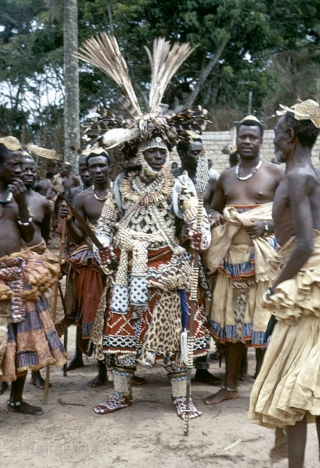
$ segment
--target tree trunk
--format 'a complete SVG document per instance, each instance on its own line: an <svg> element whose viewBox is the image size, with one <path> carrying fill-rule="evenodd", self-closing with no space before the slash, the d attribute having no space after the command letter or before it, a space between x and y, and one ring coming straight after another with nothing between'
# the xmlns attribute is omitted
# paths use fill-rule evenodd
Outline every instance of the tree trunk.
<svg viewBox="0 0 320 468"><path fill-rule="evenodd" d="M217 64L230 38L229 33L227 33L225 40L220 43L217 48L213 56L212 60L209 61L206 66L203 66L198 80L193 90L186 101L185 107L192 107L197 97L205 83L210 74L214 68ZM227 29L230 31L233 26L233 21L232 19Z"/></svg>
<svg viewBox="0 0 320 468"><path fill-rule="evenodd" d="M77 151L80 147L79 106L79 81L78 60L71 55L78 50L78 13L77 0L64 0L64 75L65 93L64 116L64 159L72 164L74 170L77 170L77 154L75 150L70 148L70 146L74 147Z"/></svg>

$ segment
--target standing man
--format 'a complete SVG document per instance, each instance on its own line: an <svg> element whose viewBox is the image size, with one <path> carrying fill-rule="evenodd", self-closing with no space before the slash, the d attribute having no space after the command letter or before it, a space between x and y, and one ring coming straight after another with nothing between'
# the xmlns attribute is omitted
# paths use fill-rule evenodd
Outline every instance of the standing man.
<svg viewBox="0 0 320 468"><path fill-rule="evenodd" d="M33 189L42 195L46 197L49 201L53 201L56 195L56 193L54 189L53 182L52 184L54 174L50 171L46 171L46 179L40 180L34 185Z"/></svg>
<svg viewBox="0 0 320 468"><path fill-rule="evenodd" d="M238 378L240 363L246 346L252 346L256 348L257 365L256 374L259 370L263 357L262 350L265 346L264 333L269 317L268 313L262 309L262 291L271 284L273 271L269 271L269 261L274 255L275 242L271 214L272 201L277 187L284 176L280 167L260 159L260 148L262 144L263 126L255 116L247 116L238 124L236 144L241 160L239 165L225 170L220 177L211 207L212 211L211 218L212 228L212 243L205 255L206 265L211 273L218 271L217 279L213 295L210 318L212 336L225 345L226 367L225 383L219 392L209 397L204 402L209 405L219 403L225 400L238 398Z"/></svg>
<svg viewBox="0 0 320 468"><path fill-rule="evenodd" d="M181 167L176 169L176 173L172 172L175 177L186 173L196 186L196 176L198 161L200 156L205 150L204 146L200 137L197 133L185 131L180 133L181 139L177 145L177 149L181 162ZM217 385L221 383L221 379L213 375L208 371L209 367L209 364L207 360L207 356L197 357L194 364L196 369L195 380L201 382L211 385ZM204 201L205 207L208 206L208 201L211 197L211 192L213 189L212 197L218 180L210 175L210 169L211 167L208 160L209 174L209 178L208 185L204 193ZM207 287L207 297L211 297L210 287L206 280L204 269L203 272L204 281Z"/></svg>
<svg viewBox="0 0 320 468"><path fill-rule="evenodd" d="M106 301L107 310L102 342L108 357L108 362L113 369L114 391L109 400L96 406L93 410L99 414L105 414L128 407L132 404L131 384L137 362L150 367L159 362L165 367L172 387L172 399L179 417L183 418L186 407L186 369L181 359L181 327L186 329L190 309L189 292L191 269L189 255L176 236L175 217L180 216L184 222L182 233L193 249L201 250L207 248L210 237L209 223L203 210L201 231L196 231L197 211L198 202L194 187L187 175L183 174L176 181L165 165L169 151L167 144L160 135L137 143L137 150L141 168L128 172L116 186L115 197L106 201L99 222L98 235L111 256L114 248L120 261ZM199 301L195 312L193 357L206 356L208 346L208 336L203 326L203 301L199 292ZM195 418L201 414L191 401L190 406L190 418ZM115 272L109 269L109 276ZM108 271L108 262L105 266Z"/></svg>
<svg viewBox="0 0 320 468"><path fill-rule="evenodd" d="M286 427L288 446L289 468L303 468L307 429L307 416L315 415L319 442L320 438L320 308L319 300L320 248L320 188L319 177L311 161L311 150L319 134L320 122L320 109L316 101L308 100L299 103L290 108L283 106L284 111L278 112L282 116L276 124L274 142L277 160L286 164L285 177L275 196L273 212L275 234L281 246L277 261L280 271L276 279L264 296L266 306L273 314L277 320L261 371L252 390L249 417L253 422L270 427Z"/></svg>
<svg viewBox="0 0 320 468"><path fill-rule="evenodd" d="M58 191L63 193L68 198L70 198L70 194L72 189L80 186L80 180L73 174L72 169L71 163L67 162L63 162L60 167L59 173L62 178L62 188ZM59 200L57 198L54 209L53 224L54 229L58 234L62 234L62 220L58 213L60 204ZM58 189L55 187L56 191Z"/></svg>
<svg viewBox="0 0 320 468"><path fill-rule="evenodd" d="M70 162L63 162L60 167L60 175L64 178L63 183L63 187L65 192L74 187L76 187L80 186L80 182L78 177L73 174L72 170L72 166Z"/></svg>
<svg viewBox="0 0 320 468"><path fill-rule="evenodd" d="M43 240L40 244L30 248L35 252L39 254L43 254L49 239L51 222L51 208L48 199L32 190L36 180L36 164L33 158L27 153L23 151L23 170L21 178L27 190L26 194L28 205L33 216L33 221L37 234L40 235ZM40 373L40 370L32 370L31 384L35 385L38 389L45 389L45 382Z"/></svg>
<svg viewBox="0 0 320 468"><path fill-rule="evenodd" d="M1 342L6 343L6 347L0 358L0 379L4 382L12 382L10 398L7 403L7 409L14 412L35 415L41 415L44 411L39 407L30 405L23 400L22 395L28 369L38 370L50 364L63 365L65 361L63 348L58 338L47 308L47 304L41 293L51 287L58 273L54 267L42 261L39 257L24 246L25 243L36 244L41 241L41 236L37 231L28 203L26 193L26 188L21 179L23 156L20 144L14 139L8 137L0 139L0 235L2 240L0 246L0 257L1 321L1 331L3 332L4 320L7 320L7 337L2 336Z"/></svg>
<svg viewBox="0 0 320 468"><path fill-rule="evenodd" d="M80 193L92 187L92 179L86 162L87 156L86 154L82 154L79 156L78 165L78 170L79 176L81 180L81 184L77 187L69 188L67 192L66 193L66 198L72 203L75 197Z"/></svg>
<svg viewBox="0 0 320 468"><path fill-rule="evenodd" d="M185 170L194 184L196 184L196 173L198 160L200 155L205 149L201 138L197 133L185 131L180 133L184 138L177 145L177 149L181 162L181 166L172 173L176 177L182 174ZM209 207L214 195L216 188L217 182L219 178L219 174L216 170L212 169L212 161L208 159L209 175L209 179L204 196L204 205L206 209Z"/></svg>
<svg viewBox="0 0 320 468"><path fill-rule="evenodd" d="M63 329L69 326L68 320L74 321L77 315L76 308L75 297L74 274L70 265L68 269L66 284L65 302L66 306L66 316L63 321L59 325L59 333L63 334ZM92 180L86 162L87 154L80 154L78 162L78 170L81 181L82 182L80 186L69 189L66 194L68 201L73 204L74 199L77 195L91 187L92 187ZM84 366L82 355L82 353L79 347L80 341L82 336L80 327L77 327L76 334L76 338L75 355L67 367L67 372ZM70 255L77 245L69 235L67 239L67 245L65 255Z"/></svg>
<svg viewBox="0 0 320 468"><path fill-rule="evenodd" d="M93 324L104 286L103 273L96 261L91 246L87 243L85 235L77 221L73 220L64 202L60 210L60 215L67 218L67 225L68 233L78 246L68 257L68 261L72 268L71 275L75 290L74 319L78 326L77 333L78 337L75 355L68 367L69 371L83 366L82 350L87 353ZM110 169L110 157L102 148L90 148L87 154L80 156L86 158L86 165L93 184L90 188L77 194L73 199L73 205L78 212L91 227L95 229L105 201L111 196L111 192L109 175ZM98 387L107 381L105 360L98 360L99 375L88 384L92 387Z"/></svg>

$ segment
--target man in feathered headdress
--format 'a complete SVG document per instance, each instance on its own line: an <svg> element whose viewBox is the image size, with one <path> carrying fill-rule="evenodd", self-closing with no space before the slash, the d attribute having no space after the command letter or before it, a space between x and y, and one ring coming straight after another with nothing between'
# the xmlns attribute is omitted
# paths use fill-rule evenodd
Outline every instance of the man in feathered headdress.
<svg viewBox="0 0 320 468"><path fill-rule="evenodd" d="M106 299L107 312L102 334L94 332L93 336L98 353L103 347L114 375L114 391L109 400L96 406L93 410L99 414L106 414L132 405L131 383L137 361L145 365L151 366L158 362L165 367L172 386L172 398L181 419L185 415L187 382L185 358L182 354L181 343L182 331L187 329L190 311L189 295L192 272L189 249L200 250L207 248L210 237L210 228L205 212L201 213L202 222L200 230L197 230L198 201L194 185L186 174L175 180L169 170L168 162L169 153L179 138L174 127L160 111L161 100L167 83L192 50L187 44L170 46L164 39L155 40L153 56L149 53L152 64L152 80L148 114L143 114L137 101L127 74L127 69L114 38L104 34L98 42L92 38L78 56L98 66L117 82L127 97L121 99L134 117L128 129L111 129L102 136L103 144L109 147L122 144L128 155L136 157L138 166L126 169L115 181L114 197L106 200L99 223L97 235L107 250L100 252L100 261L110 281ZM207 353L209 338L203 326L203 299L200 293L194 320L194 356L201 356ZM182 242L176 235L176 222L179 218L183 220ZM191 401L189 408L191 418L201 415ZM94 326L98 328L99 316ZM115 259L118 264L114 270ZM104 307L100 307L101 315Z"/></svg>
<svg viewBox="0 0 320 468"><path fill-rule="evenodd" d="M277 160L286 164L285 178L277 190L274 201L273 214L275 233L281 247L275 263L279 270L276 278L264 295L264 306L275 316L276 321L261 371L252 389L249 416L253 422L271 428L286 428L288 447L289 467L303 468L307 430L307 422L316 421L318 436L320 442L320 296L319 280L320 270L320 189L319 176L312 164L311 151L319 134L320 122L320 111L318 103L312 100L306 100L291 107L281 106L283 110L277 113L281 116L276 125L274 142Z"/></svg>

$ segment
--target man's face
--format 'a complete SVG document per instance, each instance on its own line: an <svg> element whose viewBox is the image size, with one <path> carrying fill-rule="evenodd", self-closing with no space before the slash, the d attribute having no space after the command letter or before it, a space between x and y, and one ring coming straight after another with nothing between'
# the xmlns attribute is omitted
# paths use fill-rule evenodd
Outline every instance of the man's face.
<svg viewBox="0 0 320 468"><path fill-rule="evenodd" d="M90 187L88 186L92 185L92 179L90 175L89 170L86 163L86 157L81 157L79 158L78 169L79 175L81 179L81 180L85 187Z"/></svg>
<svg viewBox="0 0 320 468"><path fill-rule="evenodd" d="M108 180L108 176L110 169L107 159L103 156L96 156L88 159L88 166L90 177L91 177L94 184L96 183L100 184L105 182Z"/></svg>
<svg viewBox="0 0 320 468"><path fill-rule="evenodd" d="M275 152L275 156L276 160L280 163L286 162L286 157L285 153L288 147L287 142L288 135L283 129L282 124L284 121L284 116L282 116L278 121L274 129L275 134L273 144L274 142Z"/></svg>
<svg viewBox="0 0 320 468"><path fill-rule="evenodd" d="M195 142L189 144L188 148L186 152L181 152L179 155L183 164L186 168L191 168L193 169L197 167L199 157L202 152L203 152L204 148L203 144L199 141L195 141Z"/></svg>
<svg viewBox="0 0 320 468"><path fill-rule="evenodd" d="M167 150L164 148L159 148L155 147L153 148L149 148L145 151L143 153L144 157L146 161L152 169L156 171L160 171L165 163L166 162L167 154Z"/></svg>
<svg viewBox="0 0 320 468"><path fill-rule="evenodd" d="M254 159L259 155L260 147L262 143L260 128L257 126L251 126L241 125L238 130L238 133L236 141L237 147L237 151L242 159Z"/></svg>
<svg viewBox="0 0 320 468"><path fill-rule="evenodd" d="M23 155L21 151L10 151L8 155L4 158L2 164L0 164L0 180L8 184L12 183L15 179L21 179L23 159Z"/></svg>
<svg viewBox="0 0 320 468"><path fill-rule="evenodd" d="M36 180L36 165L33 159L25 158L23 159L22 172L21 179L22 179L24 183L27 188L32 188Z"/></svg>
<svg viewBox="0 0 320 468"><path fill-rule="evenodd" d="M70 166L68 165L63 164L60 166L60 170L59 172L62 177L68 177L70 170Z"/></svg>

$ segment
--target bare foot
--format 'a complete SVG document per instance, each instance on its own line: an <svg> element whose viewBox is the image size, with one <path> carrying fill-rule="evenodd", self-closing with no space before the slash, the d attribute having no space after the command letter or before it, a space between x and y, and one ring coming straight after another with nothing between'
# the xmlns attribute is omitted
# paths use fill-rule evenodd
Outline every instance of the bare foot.
<svg viewBox="0 0 320 468"><path fill-rule="evenodd" d="M43 411L41 407L33 406L29 404L24 401L12 403L10 400L7 403L7 407L8 411L18 413L32 415L38 416L43 415Z"/></svg>
<svg viewBox="0 0 320 468"><path fill-rule="evenodd" d="M222 379L221 377L217 377L211 374L208 370L204 369L197 369L196 372L195 377L195 381L196 381L208 384L209 385L217 385L221 384Z"/></svg>
<svg viewBox="0 0 320 468"><path fill-rule="evenodd" d="M236 390L228 390L225 388L221 388L218 392L210 396L203 401L207 405L218 404L226 400L234 399L238 399L239 397L239 392Z"/></svg>
<svg viewBox="0 0 320 468"><path fill-rule="evenodd" d="M8 387L8 383L3 381L0 381L0 395L4 394L6 390Z"/></svg>
<svg viewBox="0 0 320 468"><path fill-rule="evenodd" d="M45 381L42 377L40 373L40 371L32 371L32 376L30 382L31 384L35 386L39 389L44 389L45 387ZM49 388L51 388L51 383L49 383Z"/></svg>
<svg viewBox="0 0 320 468"><path fill-rule="evenodd" d="M93 388L101 386L107 383L108 380L107 379L106 375L102 376L103 375L98 374L95 378L89 381L89 386Z"/></svg>
<svg viewBox="0 0 320 468"><path fill-rule="evenodd" d="M134 374L132 378L132 382L131 382L133 386L138 386L145 385L147 383L146 379L145 379Z"/></svg>
<svg viewBox="0 0 320 468"><path fill-rule="evenodd" d="M282 459L287 458L288 449L287 444L287 437L285 431L285 429L280 428L276 428L275 431L275 443L269 454L272 462L275 463L281 460Z"/></svg>
<svg viewBox="0 0 320 468"><path fill-rule="evenodd" d="M80 368L84 366L84 363L82 357L80 358L75 358L71 360L67 367L67 371L71 371L75 369Z"/></svg>

